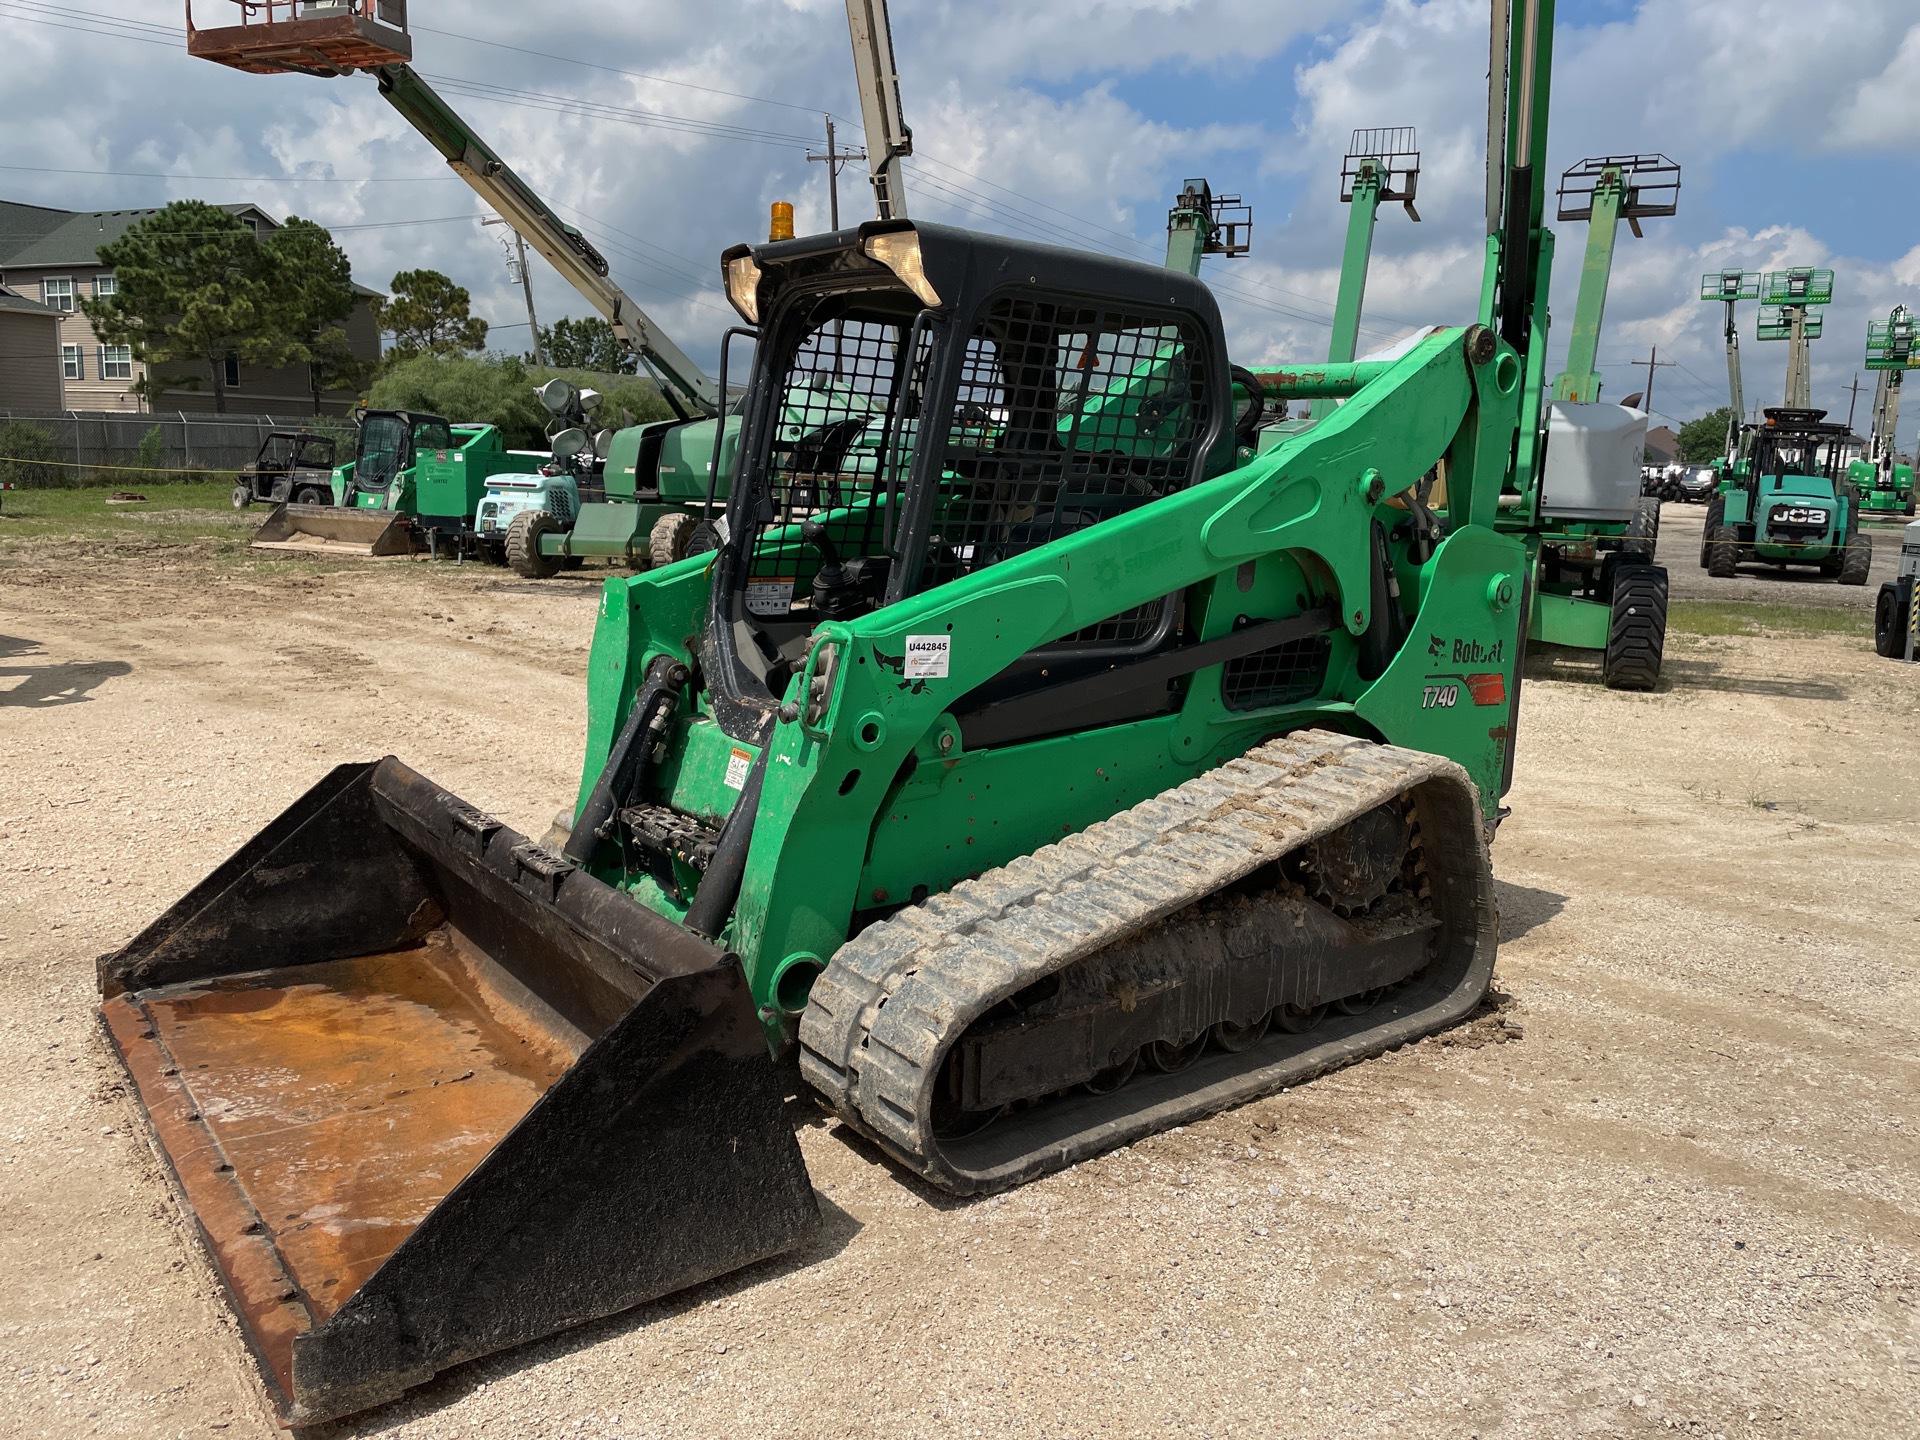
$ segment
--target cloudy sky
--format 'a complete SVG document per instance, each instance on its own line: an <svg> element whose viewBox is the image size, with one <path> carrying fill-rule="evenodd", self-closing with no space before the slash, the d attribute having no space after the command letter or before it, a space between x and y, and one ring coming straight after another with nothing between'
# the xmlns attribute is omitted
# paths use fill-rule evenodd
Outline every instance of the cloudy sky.
<svg viewBox="0 0 1920 1440"><path fill-rule="evenodd" d="M1480 268L1487 0L893 0L906 117L917 137L906 186L914 215L1149 259L1163 254L1165 211L1183 176L1203 176L1255 206L1253 254L1206 262L1240 361L1323 358L1345 218L1337 193L1340 158L1355 127L1414 125L1423 154L1418 225L1395 208L1381 212L1362 340L1365 349L1425 322L1458 323L1472 312ZM1727 266L1831 265L1839 280L1815 361L1815 400L1845 415L1869 317L1920 299L1920 6L1898 0L1561 0L1552 125L1554 171L1594 154L1662 151L1684 166L1679 215L1622 238L1599 359L1610 399L1641 389L1650 346L1661 352L1653 409L1677 423L1726 400L1719 310L1696 299L1700 274ZM763 234L769 201L793 199L802 229L826 227L826 166L805 160L830 111L856 141L859 127L843 0L411 1L416 66L613 261L615 277L704 363L732 316L715 284L719 249ZM380 286L398 269L431 264L471 289L501 348L526 349L524 310L477 199L379 98L372 80L244 76L185 55L179 0L117 0L100 6L0 0L11 41L0 55L0 197L73 209L136 207L188 196L300 214L332 226L364 283ZM1778 401L1787 347L1753 342L1751 305L1742 312L1749 400ZM1585 226L1561 225L1553 369L1564 353ZM537 258L534 293L543 320L586 308ZM193 0L200 25L230 23L232 0ZM858 171L843 178L844 215L869 213ZM1900 426L1907 446L1920 426L1918 402Z"/></svg>

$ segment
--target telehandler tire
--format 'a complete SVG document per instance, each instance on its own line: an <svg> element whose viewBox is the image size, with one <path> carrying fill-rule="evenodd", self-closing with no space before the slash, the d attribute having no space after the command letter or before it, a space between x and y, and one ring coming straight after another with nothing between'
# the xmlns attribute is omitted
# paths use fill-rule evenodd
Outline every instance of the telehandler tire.
<svg viewBox="0 0 1920 1440"><path fill-rule="evenodd" d="M1708 508L1703 522L1700 564L1704 570L1710 566L1712 535L1723 524L1724 504L1722 497L1715 495L1708 503Z"/></svg>
<svg viewBox="0 0 1920 1440"><path fill-rule="evenodd" d="M1875 615L1875 650L1883 658L1905 659L1910 603L1915 578L1910 576L1883 582L1876 598Z"/></svg>
<svg viewBox="0 0 1920 1440"><path fill-rule="evenodd" d="M1663 656L1669 593L1668 575L1663 567L1640 564L1621 564L1615 573L1608 638L1603 657L1603 682L1608 689L1631 691L1652 691L1657 683Z"/></svg>
<svg viewBox="0 0 1920 1440"><path fill-rule="evenodd" d="M542 555L539 539L544 535L561 533L561 527L548 511L528 511L516 516L510 524L506 541L506 556L508 567L525 578L544 579L557 575L562 567L562 557Z"/></svg>
<svg viewBox="0 0 1920 1440"><path fill-rule="evenodd" d="M1738 532L1735 527L1723 524L1715 527L1708 532L1707 551L1707 570L1710 577L1717 578L1735 578L1740 552Z"/></svg>
<svg viewBox="0 0 1920 1440"><path fill-rule="evenodd" d="M1871 568L1872 554L1871 536L1857 532L1846 543L1838 576L1838 583L1851 586L1864 586L1867 582Z"/></svg>
<svg viewBox="0 0 1920 1440"><path fill-rule="evenodd" d="M1621 564L1650 564L1654 561L1660 524L1660 501L1654 497L1643 497L1638 503L1634 517L1626 524L1619 551Z"/></svg>
<svg viewBox="0 0 1920 1440"><path fill-rule="evenodd" d="M689 555L688 543L697 524L695 517L685 513L672 513L660 517L652 526L649 537L650 566L658 568L675 563Z"/></svg>

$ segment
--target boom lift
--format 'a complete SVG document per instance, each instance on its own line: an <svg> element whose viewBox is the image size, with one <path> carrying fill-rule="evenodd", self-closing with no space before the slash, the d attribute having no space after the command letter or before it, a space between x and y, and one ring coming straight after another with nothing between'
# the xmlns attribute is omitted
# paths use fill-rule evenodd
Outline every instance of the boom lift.
<svg viewBox="0 0 1920 1440"><path fill-rule="evenodd" d="M901 107L889 14L885 0L847 0L848 22L865 132L867 156L877 215L882 220L907 218L907 204L900 160L912 154L912 132L905 122Z"/></svg>
<svg viewBox="0 0 1920 1440"><path fill-rule="evenodd" d="M1420 221L1415 205L1421 160L1414 127L1355 129L1341 171L1341 200L1350 207L1328 359L1333 363L1351 363L1355 358L1376 220L1380 204L1399 202L1412 222ZM1308 413L1315 422L1330 414L1337 402L1329 397L1313 401Z"/></svg>
<svg viewBox="0 0 1920 1440"><path fill-rule="evenodd" d="M804 1241L819 1219L782 1097L809 1095L907 1169L959 1195L999 1190L1409 1041L1467 1016L1486 992L1498 934L1488 844L1511 775L1531 557L1494 525L1506 479L1535 465L1550 246L1543 215L1553 0L1497 8L1491 224L1478 320L1433 330L1396 359L1266 371L1256 382L1273 400L1347 398L1330 417L1254 456L1237 443L1225 330L1207 287L1177 270L897 219L725 252L727 296L757 338L719 550L605 585L589 669L586 764L564 848L537 846L390 758L338 768L100 969L104 1018L288 1423L310 1424L378 1403L450 1366L730 1271ZM845 413L840 389L868 397L881 419L879 450L857 467L794 435L793 413Z"/></svg>
<svg viewBox="0 0 1920 1440"><path fill-rule="evenodd" d="M1920 366L1920 352L1915 351L1916 321L1906 306L1895 306L1885 322L1869 321L1865 367L1876 372L1877 379L1867 456L1850 463L1849 477L1860 495L1863 510L1869 512L1915 514L1913 467L1896 456L1896 440L1904 372Z"/></svg>
<svg viewBox="0 0 1920 1440"><path fill-rule="evenodd" d="M1533 558L1531 639L1600 653L1603 683L1610 688L1641 691L1654 689L1662 665L1669 589L1667 571L1655 562L1660 514L1658 497L1643 496L1639 477L1646 422L1645 412L1598 402L1602 382L1595 367L1618 225L1623 218L1638 237L1642 220L1676 214L1681 170L1662 154L1587 158L1563 173L1558 192L1558 219L1588 221L1588 236L1566 369L1555 379L1544 423L1542 459L1516 476L1515 492L1501 514L1500 528L1524 537Z"/></svg>
<svg viewBox="0 0 1920 1440"><path fill-rule="evenodd" d="M1809 341L1821 337L1822 316L1810 312L1812 307L1831 303L1834 272L1829 269L1798 267L1784 271L1764 272L1760 279L1760 298L1762 305L1757 324L1757 340L1790 342L1784 404L1786 410L1805 411L1811 407Z"/></svg>
<svg viewBox="0 0 1920 1440"><path fill-rule="evenodd" d="M494 476L494 467L465 469L456 528L517 559L515 568L534 578L554 574L562 565L589 555L645 565L657 554L666 531L667 560L684 555L688 525L675 522L707 499L706 475L719 409L719 388L610 276L610 264L579 229L560 218L409 65L412 44L404 32L405 5L397 0L348 0L323 6L247 0L238 25L198 30L188 4L189 53L250 72L339 76L360 68L374 75L382 97L440 152L451 168L609 322L618 341L637 357L680 418L619 432L597 469L605 481L567 503L562 498L577 466L561 456L537 473ZM302 508L269 518L272 531L332 539L331 549L358 538L376 521L361 504L350 517ZM514 510L522 533L489 530L483 509ZM391 551L396 543L390 533L369 541L366 553Z"/></svg>
<svg viewBox="0 0 1920 1440"><path fill-rule="evenodd" d="M1599 401L1602 381L1596 370L1597 353L1619 222L1625 220L1635 238L1643 238L1642 220L1676 215L1681 168L1662 154L1588 158L1563 173L1559 194L1558 219L1587 221L1587 239L1566 368L1554 381L1553 398L1556 402L1591 403Z"/></svg>
<svg viewBox="0 0 1920 1440"><path fill-rule="evenodd" d="M1744 391L1735 308L1739 302L1759 299L1761 278L1759 273L1737 269L1729 269L1702 277L1701 300L1721 302L1724 309L1724 337L1729 379L1729 420L1723 467L1735 464L1739 458L1739 443L1745 418Z"/></svg>

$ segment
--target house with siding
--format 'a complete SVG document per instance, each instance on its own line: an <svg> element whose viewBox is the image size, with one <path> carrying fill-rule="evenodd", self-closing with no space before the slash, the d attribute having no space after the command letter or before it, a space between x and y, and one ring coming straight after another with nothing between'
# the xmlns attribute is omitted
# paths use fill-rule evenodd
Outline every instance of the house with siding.
<svg viewBox="0 0 1920 1440"><path fill-rule="evenodd" d="M0 410L56 410L62 407L62 384L59 371L62 313L0 286Z"/></svg>
<svg viewBox="0 0 1920 1440"><path fill-rule="evenodd" d="M116 277L98 259L98 252L155 209L78 212L0 201L0 286L54 314L59 332L52 364L59 398L47 408L101 412L209 412L215 404L211 386L204 382L199 389L171 389L151 400L133 391L146 372L127 347L102 345L80 307L81 301L111 295ZM229 357L225 378L229 413L302 415L312 413L313 403L304 366L272 368L245 364ZM380 334L373 307L380 293L356 284L357 303L345 326L352 352L369 363L380 358ZM262 238L279 228L279 222L255 205L224 205ZM324 394L320 410L333 414L348 414L358 397L349 390ZM28 408L8 400L0 408Z"/></svg>

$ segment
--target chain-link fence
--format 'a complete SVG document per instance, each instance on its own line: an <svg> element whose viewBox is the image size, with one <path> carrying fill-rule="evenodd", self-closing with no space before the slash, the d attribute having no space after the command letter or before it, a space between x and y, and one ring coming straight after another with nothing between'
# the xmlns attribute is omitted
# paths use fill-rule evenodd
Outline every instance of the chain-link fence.
<svg viewBox="0 0 1920 1440"><path fill-rule="evenodd" d="M108 412L31 412L0 409L0 469L22 486L112 483L117 479L137 478L146 483L161 483L170 478L189 479L230 474L252 462L267 434L276 429L306 429L333 435L352 447L353 423L335 417L248 415L213 415L179 412L124 414Z"/></svg>

